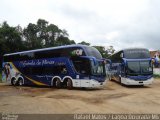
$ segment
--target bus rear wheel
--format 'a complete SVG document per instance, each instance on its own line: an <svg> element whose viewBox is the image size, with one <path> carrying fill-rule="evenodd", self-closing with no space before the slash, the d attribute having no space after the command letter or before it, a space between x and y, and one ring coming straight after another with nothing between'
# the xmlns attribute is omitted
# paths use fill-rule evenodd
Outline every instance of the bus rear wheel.
<svg viewBox="0 0 160 120"><path fill-rule="evenodd" d="M15 78L12 78L11 81L11 85L16 86L17 84L17 82Z"/></svg>
<svg viewBox="0 0 160 120"><path fill-rule="evenodd" d="M108 79L111 81L112 80L111 75L108 75Z"/></svg>
<svg viewBox="0 0 160 120"><path fill-rule="evenodd" d="M67 80L67 86L66 84L67 88L68 89L72 89L73 87L72 80L70 79Z"/></svg>
<svg viewBox="0 0 160 120"><path fill-rule="evenodd" d="M55 78L57 79L54 79L53 83L53 87L57 88L61 88L61 82L59 78Z"/></svg>

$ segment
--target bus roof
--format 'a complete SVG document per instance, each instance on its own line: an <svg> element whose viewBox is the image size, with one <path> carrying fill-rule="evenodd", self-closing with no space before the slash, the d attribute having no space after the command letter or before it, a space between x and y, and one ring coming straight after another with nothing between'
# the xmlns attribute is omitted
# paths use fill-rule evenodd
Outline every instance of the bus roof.
<svg viewBox="0 0 160 120"><path fill-rule="evenodd" d="M149 50L145 48L125 48L127 49L122 49L121 51L134 50L138 49L143 50Z"/></svg>
<svg viewBox="0 0 160 120"><path fill-rule="evenodd" d="M147 50L149 49L144 48L140 48L136 47L138 48L134 47L136 48L128 48L122 49L117 51L111 55L109 56L111 56L121 51L133 50L138 49Z"/></svg>
<svg viewBox="0 0 160 120"><path fill-rule="evenodd" d="M53 47L45 48L32 50L24 51L12 53L6 54L3 55L6 56L19 54L28 53L33 52L44 51L56 49L68 48L75 47L79 47L83 48L86 47L90 47L86 45L76 44L72 44L74 45L68 45Z"/></svg>
<svg viewBox="0 0 160 120"><path fill-rule="evenodd" d="M120 52L121 51L134 50L138 49L145 50L149 50L146 48L142 48L138 47L140 48L136 47L132 47L134 48L127 48L119 50L114 53L107 58L109 58L114 55Z"/></svg>

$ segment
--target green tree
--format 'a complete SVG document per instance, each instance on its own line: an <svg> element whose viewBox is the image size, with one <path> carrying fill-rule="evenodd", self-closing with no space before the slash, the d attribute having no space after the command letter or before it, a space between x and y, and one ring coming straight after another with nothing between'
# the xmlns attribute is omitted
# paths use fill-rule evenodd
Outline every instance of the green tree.
<svg viewBox="0 0 160 120"><path fill-rule="evenodd" d="M42 33L37 33L39 32L39 29L36 24L29 23L27 27L28 28L24 28L23 33L26 43L26 45L28 48L29 49L33 49L42 48L43 44L42 46L42 39L41 39L42 35L40 36L41 35L38 35Z"/></svg>
<svg viewBox="0 0 160 120"><path fill-rule="evenodd" d="M103 58L107 58L108 57L108 53L106 51L104 46L92 46L94 47L100 52Z"/></svg>
<svg viewBox="0 0 160 120"><path fill-rule="evenodd" d="M5 52L4 53L12 52L16 52L21 50L24 46L23 47L23 42L21 38L21 34L17 31L16 27L11 27L6 23L8 22L4 22L1 27L0 30L0 43L2 47L0 48L4 50L1 50Z"/></svg>
<svg viewBox="0 0 160 120"><path fill-rule="evenodd" d="M53 24L50 24L47 28L47 30L48 38L47 38L45 46L48 47L54 46L57 44L55 43L57 38L58 38L58 34L62 31L58 28L59 27Z"/></svg>
<svg viewBox="0 0 160 120"><path fill-rule="evenodd" d="M53 24L49 24L49 22L43 19L38 19L37 23L36 24L30 23L24 29L19 25L15 27L11 27L6 23L8 22L3 22L0 26L0 52L0 63L1 65L3 55L6 53L10 53L14 52L27 50L40 48L57 46L62 45L66 45L75 44L75 41L69 39L69 35L67 31L68 30L57 28L59 27Z"/></svg>
<svg viewBox="0 0 160 120"><path fill-rule="evenodd" d="M56 45L59 46L64 45L68 45L75 44L74 40L69 40L69 38L67 37L65 37L61 35L61 36L57 38Z"/></svg>
<svg viewBox="0 0 160 120"><path fill-rule="evenodd" d="M21 51L24 47L25 49L25 47L22 40L21 35L21 34L17 29L16 27L11 27L6 23L8 22L3 22L0 28L0 47L1 45L0 49L1 53L0 51L0 60L1 60L0 62L2 62L2 58L5 53L9 53Z"/></svg>
<svg viewBox="0 0 160 120"><path fill-rule="evenodd" d="M76 43L72 40L71 40L67 37L70 35L66 32L68 31L64 29L62 30L58 28L59 27L53 24L49 24L48 21L42 19L38 19L37 24L28 23L30 24L23 30L23 34L26 41L25 45L26 43L28 47L28 49L33 49L47 47L51 47L55 46L64 45L74 44Z"/></svg>
<svg viewBox="0 0 160 120"><path fill-rule="evenodd" d="M47 29L48 25L48 21L47 21L43 19L38 19L37 24L38 25L36 25L38 29L36 30L38 30L36 34L36 38L37 36L39 41L39 45L42 44L44 45L41 45L41 47L45 46L46 47L48 47L49 41L49 37ZM46 45L47 43L47 46Z"/></svg>
<svg viewBox="0 0 160 120"><path fill-rule="evenodd" d="M108 46L110 47L107 47L106 51L108 55L112 55L115 51L114 47L112 46Z"/></svg>
<svg viewBox="0 0 160 120"><path fill-rule="evenodd" d="M90 43L88 43L84 41L81 42L77 44L80 44L90 46Z"/></svg>

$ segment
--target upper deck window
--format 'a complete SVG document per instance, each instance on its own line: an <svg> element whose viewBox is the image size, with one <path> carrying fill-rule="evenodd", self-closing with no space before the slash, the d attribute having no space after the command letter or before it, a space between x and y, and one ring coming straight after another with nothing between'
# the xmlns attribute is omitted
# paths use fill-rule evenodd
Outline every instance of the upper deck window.
<svg viewBox="0 0 160 120"><path fill-rule="evenodd" d="M129 50L124 50L124 57L128 59L141 59L150 58L150 55L148 50L146 49L131 49Z"/></svg>
<svg viewBox="0 0 160 120"><path fill-rule="evenodd" d="M100 53L96 48L92 47L85 47L87 55L90 56L92 56L98 59L102 59L102 55Z"/></svg>

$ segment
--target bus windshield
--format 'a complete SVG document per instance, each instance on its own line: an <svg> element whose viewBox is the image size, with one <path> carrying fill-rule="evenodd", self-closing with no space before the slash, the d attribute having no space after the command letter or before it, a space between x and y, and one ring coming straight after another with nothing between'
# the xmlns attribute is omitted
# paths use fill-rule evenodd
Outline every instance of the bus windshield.
<svg viewBox="0 0 160 120"><path fill-rule="evenodd" d="M101 61L97 61L95 65L94 61L89 59L77 57L72 57L72 61L75 69L78 73L82 74L91 75L105 75L105 64Z"/></svg>
<svg viewBox="0 0 160 120"><path fill-rule="evenodd" d="M87 47L89 46L85 47L86 48L86 52L88 56L93 56L98 59L102 59L102 57L98 50L97 49L93 47Z"/></svg>
<svg viewBox="0 0 160 120"><path fill-rule="evenodd" d="M129 61L128 64L127 74L133 74L135 75L138 74L136 75L141 74L151 74L153 72L152 67L152 65L150 61Z"/></svg>
<svg viewBox="0 0 160 120"><path fill-rule="evenodd" d="M91 62L92 67L91 74L94 75L105 75L105 66L103 62L102 61L98 61L96 64L96 66L92 60Z"/></svg>

